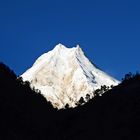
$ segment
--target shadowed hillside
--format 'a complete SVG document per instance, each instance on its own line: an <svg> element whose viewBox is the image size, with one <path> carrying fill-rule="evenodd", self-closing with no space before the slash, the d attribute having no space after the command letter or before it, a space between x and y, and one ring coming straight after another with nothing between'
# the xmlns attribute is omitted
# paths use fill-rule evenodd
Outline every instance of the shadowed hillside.
<svg viewBox="0 0 140 140"><path fill-rule="evenodd" d="M47 103L45 98L39 94L35 93L35 91L31 90L28 82L22 82L22 79L17 79L15 74L8 67L3 64L0 64L0 131L1 129L0 134L1 139L15 139L19 140L32 139L40 139L42 138L42 134L44 135L43 137L49 137L51 129L51 124L50 123L53 118L53 114L55 110L52 107L50 103ZM46 134L46 131L43 130L48 130ZM45 126L44 124L43 126L44 122L45 120Z"/></svg>
<svg viewBox="0 0 140 140"><path fill-rule="evenodd" d="M125 79L120 85L105 93L102 97L97 96L84 105L73 109L59 110L54 109L46 100L43 96L30 89L29 82L23 82L21 78L17 79L17 76L8 67L3 64L0 64L0 140L7 140L11 139L18 140L48 140L46 139L53 140L51 139L60 140L74 140L89 139L100 140L105 139L112 140L120 140L125 139L129 140L136 139L134 140L140 139L140 88L140 75L138 74L134 76L126 75Z"/></svg>

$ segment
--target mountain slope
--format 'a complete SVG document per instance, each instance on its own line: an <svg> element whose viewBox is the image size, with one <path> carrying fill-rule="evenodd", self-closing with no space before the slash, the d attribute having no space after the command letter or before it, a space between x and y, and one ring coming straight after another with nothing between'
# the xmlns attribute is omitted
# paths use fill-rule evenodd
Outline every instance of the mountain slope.
<svg viewBox="0 0 140 140"><path fill-rule="evenodd" d="M24 81L28 81L30 82L32 87L38 88L47 100L52 102L53 106L59 108L63 108L67 103L71 107L75 107L75 103L77 103L81 97L85 98L87 94L89 94L91 99L94 95L93 92L97 89L101 87L103 85L111 86L112 85L118 85L119 82L115 79L105 73L94 66L88 59L84 54L84 53L80 47L78 46L74 48L67 48L61 44L58 44L53 50L40 56L35 62L32 67L28 70L22 75L20 76L22 77Z"/></svg>
<svg viewBox="0 0 140 140"><path fill-rule="evenodd" d="M83 140L88 139L101 140L105 139L110 140L125 140L123 139L132 140L140 140L140 76L138 74L132 78L128 78L120 84L107 92L101 96L97 96L84 105L75 108L69 109L65 109L57 110L52 107L51 104L47 103L45 98L31 90L27 82L24 83L21 79L17 79L15 74L6 66L0 64L0 128L0 140L7 140L11 139L16 140L47 140Z"/></svg>
<svg viewBox="0 0 140 140"><path fill-rule="evenodd" d="M14 72L9 69L6 65L0 63L0 140L7 140L11 139L16 140L32 140L30 139L38 140L42 140L42 135L44 135L47 129L48 135L47 133L46 140L48 136L51 140L51 131L54 131L51 126L53 122L55 116L54 113L56 110L52 107L51 103L48 103L44 97L41 94L37 93L31 89L28 82L23 83L22 79L17 79L17 77L14 73ZM41 125L45 122L45 125ZM47 117L48 121L46 119Z"/></svg>

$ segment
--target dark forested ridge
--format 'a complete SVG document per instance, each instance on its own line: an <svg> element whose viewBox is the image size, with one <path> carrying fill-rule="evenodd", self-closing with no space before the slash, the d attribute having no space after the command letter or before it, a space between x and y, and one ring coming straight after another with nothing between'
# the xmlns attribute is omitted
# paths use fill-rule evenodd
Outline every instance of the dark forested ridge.
<svg viewBox="0 0 140 140"><path fill-rule="evenodd" d="M16 140L55 140L74 140L89 139L100 140L104 139L113 140L123 140L125 139L130 140L134 139L135 140L140 139L140 75L136 73L135 77L130 74L126 75L122 83L118 86L108 91L101 97L97 96L84 105L73 109L57 110L53 108L49 102L41 95L30 89L29 82L23 82L21 78L17 79L17 76L8 67L3 64L0 64L0 140L7 140L11 139Z"/></svg>

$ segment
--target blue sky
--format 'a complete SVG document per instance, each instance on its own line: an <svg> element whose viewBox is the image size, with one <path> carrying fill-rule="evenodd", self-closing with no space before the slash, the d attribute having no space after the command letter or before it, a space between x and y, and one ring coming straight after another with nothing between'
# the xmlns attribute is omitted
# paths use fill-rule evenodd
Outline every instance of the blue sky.
<svg viewBox="0 0 140 140"><path fill-rule="evenodd" d="M22 73L33 64L37 57L38 57L43 53L48 51L52 49L56 44L61 43L69 47L73 47L79 44L85 52L86 56L93 62L103 70L115 77L121 79L124 75L130 71L133 72L140 71L140 54L139 56L140 50L140 1L138 0L69 0L21 0L23 1L15 0L1 0L0 3L0 60L10 66L18 75Z"/></svg>

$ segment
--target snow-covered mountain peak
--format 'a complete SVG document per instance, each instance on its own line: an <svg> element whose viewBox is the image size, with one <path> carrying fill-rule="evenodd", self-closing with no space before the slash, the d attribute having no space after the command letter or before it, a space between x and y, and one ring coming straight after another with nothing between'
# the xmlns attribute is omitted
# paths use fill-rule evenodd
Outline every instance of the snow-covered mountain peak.
<svg viewBox="0 0 140 140"><path fill-rule="evenodd" d="M75 49L78 51L82 51L82 49L79 44L77 45L76 45Z"/></svg>
<svg viewBox="0 0 140 140"><path fill-rule="evenodd" d="M59 44L55 46L55 48L51 51L55 51L59 53L71 53L75 54L81 52L82 52L82 50L78 44L76 47L69 48L60 43Z"/></svg>
<svg viewBox="0 0 140 140"><path fill-rule="evenodd" d="M84 53L78 44L77 46L72 48L68 48L61 44L58 44L53 50L40 56L35 62L32 67L25 72L22 76L24 81L28 81L30 82L32 87L39 89L46 99L52 102L53 105L58 108L63 108L67 103L71 107L76 107L75 103L77 103L81 97L85 98L88 93L90 96L90 98L94 97L94 91L99 88L103 85L111 86L112 85L117 85L119 82L115 79L97 68L92 64L84 54Z"/></svg>
<svg viewBox="0 0 140 140"><path fill-rule="evenodd" d="M56 50L61 51L59 50L69 49L67 47L60 43L59 44L55 46L54 50Z"/></svg>

